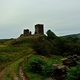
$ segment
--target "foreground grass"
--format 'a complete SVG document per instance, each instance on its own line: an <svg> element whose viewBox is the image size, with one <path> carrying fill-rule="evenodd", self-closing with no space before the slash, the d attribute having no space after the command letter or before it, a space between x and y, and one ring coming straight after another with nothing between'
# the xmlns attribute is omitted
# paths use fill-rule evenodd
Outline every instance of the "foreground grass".
<svg viewBox="0 0 80 80"><path fill-rule="evenodd" d="M6 68L4 76L2 80L13 80L15 78L19 77L19 64L25 59L23 58L20 59L7 66L7 68Z"/></svg>
<svg viewBox="0 0 80 80"><path fill-rule="evenodd" d="M37 73L37 74L30 71L28 69L26 65L29 60L29 59L32 57L29 58L24 61L23 68L25 69L25 73L29 78L31 80L45 80L49 77L42 75L41 75ZM53 55L48 57L35 54L32 56L33 58L34 56L42 58L46 61L47 61L47 63L51 64L49 65L54 64L61 64L62 61L60 60L64 57L60 56Z"/></svg>
<svg viewBox="0 0 80 80"><path fill-rule="evenodd" d="M34 53L33 49L31 48L31 44L30 44L28 39L28 42L26 38L22 38L20 39L15 39L7 40L3 41L5 40L0 40L0 71L2 71L6 66L6 69L4 73L4 78L3 76L2 80L12 80L17 77L19 77L18 68L19 70L19 63L23 61L25 57L26 58L29 54Z"/></svg>
<svg viewBox="0 0 80 80"><path fill-rule="evenodd" d="M45 80L45 77L38 74L35 74L31 72L27 71L26 74L29 78L31 80Z"/></svg>
<svg viewBox="0 0 80 80"><path fill-rule="evenodd" d="M19 59L31 53L33 53L33 49L31 48L31 44L29 43L29 39L27 42L27 39L23 38L19 39L15 39L5 40L0 40L0 63L1 67L0 65L0 71L6 67L6 66Z"/></svg>
<svg viewBox="0 0 80 80"><path fill-rule="evenodd" d="M33 56L35 52L34 51L32 48L32 43L33 45L32 40L36 40L38 38L36 37L33 38L32 36L27 38L13 39L15 40L11 39L13 40L2 41L0 44L0 52L1 58L0 58L2 61L0 63L1 67L0 65L0 70L1 70L7 66L8 64L8 66L5 72L4 77L2 80L14 80L15 77L19 77L18 68L19 70L19 63L23 61L25 58L25 60L23 64L24 65L26 61L27 63L26 58L27 60L30 58L25 57L29 55L29 54L33 54ZM44 59L49 62L54 62L52 63L58 64L59 63L60 64L61 63L61 59L62 57L61 56L57 56L53 55L49 56L49 57L37 55L35 53L35 55L43 58ZM25 72L26 74L30 79L31 80L45 80L45 77L38 74L35 74L31 72L27 71Z"/></svg>

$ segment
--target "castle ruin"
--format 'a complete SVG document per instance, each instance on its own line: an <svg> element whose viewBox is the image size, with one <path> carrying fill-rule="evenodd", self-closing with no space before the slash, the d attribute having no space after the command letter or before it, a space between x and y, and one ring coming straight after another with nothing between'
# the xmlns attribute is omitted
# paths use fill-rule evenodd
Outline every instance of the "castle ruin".
<svg viewBox="0 0 80 80"><path fill-rule="evenodd" d="M35 26L35 34L42 35L44 34L44 28L43 24L38 24L36 25Z"/></svg>
<svg viewBox="0 0 80 80"><path fill-rule="evenodd" d="M44 35L44 28L43 24L37 24L33 27L35 27L35 31L33 35ZM20 37L25 36L31 36L32 34L32 32L28 29L24 29L23 34L20 35Z"/></svg>
<svg viewBox="0 0 80 80"><path fill-rule="evenodd" d="M28 30L30 29L24 29L24 35L27 36L31 35L31 31Z"/></svg>

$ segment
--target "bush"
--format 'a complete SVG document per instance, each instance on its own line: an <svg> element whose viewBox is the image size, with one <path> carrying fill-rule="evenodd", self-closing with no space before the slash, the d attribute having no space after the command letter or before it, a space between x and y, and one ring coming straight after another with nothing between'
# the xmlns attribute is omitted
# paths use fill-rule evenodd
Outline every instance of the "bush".
<svg viewBox="0 0 80 80"><path fill-rule="evenodd" d="M49 55L51 50L49 41L46 40L41 42L39 41L35 42L34 47L33 45L34 50L38 53L36 54L44 55L48 56Z"/></svg>
<svg viewBox="0 0 80 80"><path fill-rule="evenodd" d="M26 69L24 70L28 70L34 73L37 73L41 75L47 76L51 75L49 74L52 73L51 66L53 65L48 63L43 59L39 57L35 56L31 58L30 58L28 62L25 66Z"/></svg>
<svg viewBox="0 0 80 80"><path fill-rule="evenodd" d="M56 33L54 33L50 30L49 30L46 32L48 40L52 39L50 40L52 40L58 37L54 34Z"/></svg>
<svg viewBox="0 0 80 80"><path fill-rule="evenodd" d="M44 76L51 77L51 75L55 72L50 68L52 67L52 63L48 63L42 67L42 73Z"/></svg>
<svg viewBox="0 0 80 80"><path fill-rule="evenodd" d="M67 79L70 80L80 80L80 61L79 63L76 67L70 68L68 73L67 74Z"/></svg>
<svg viewBox="0 0 80 80"><path fill-rule="evenodd" d="M5 62L11 60L5 55L0 55L0 62Z"/></svg>
<svg viewBox="0 0 80 80"><path fill-rule="evenodd" d="M42 65L43 67L46 63L43 59L35 56L31 58L30 58L27 64L29 64L27 66L29 70L35 73L41 73L42 71Z"/></svg>

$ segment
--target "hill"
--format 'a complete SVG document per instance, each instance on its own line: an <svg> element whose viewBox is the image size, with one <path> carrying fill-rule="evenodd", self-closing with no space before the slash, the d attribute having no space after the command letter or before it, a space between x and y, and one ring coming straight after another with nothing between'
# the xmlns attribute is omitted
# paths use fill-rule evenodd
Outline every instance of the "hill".
<svg viewBox="0 0 80 80"><path fill-rule="evenodd" d="M71 37L76 38L80 38L80 33L76 34L71 34L63 36L64 37Z"/></svg>
<svg viewBox="0 0 80 80"><path fill-rule="evenodd" d="M0 66L1 64L0 69L0 80L17 80L14 78L20 79L21 77L20 72L22 72L22 70L20 70L23 66L24 73L28 76L30 80L46 80L46 78L50 76L52 71L51 72L51 67L53 63L55 64L59 64L61 63L61 59L66 56L75 54L80 55L80 38L77 39L73 38L69 38L59 37L54 34L56 33L54 33L50 30L47 31L47 36L45 35L41 36L37 35L39 36L32 36L22 37L15 39L11 39L5 40L7 39L0 40ZM36 69L34 65L38 64L37 63L37 62L43 67L38 67ZM33 65L34 68L30 71L31 67L29 66L32 66ZM38 57L36 59L38 60L35 60L34 56ZM37 71L41 71L42 68L42 70L41 74ZM34 61L34 64L30 62L33 61ZM28 63L29 65L27 65ZM32 65L30 65L31 63ZM44 63L44 67L43 65Z"/></svg>
<svg viewBox="0 0 80 80"><path fill-rule="evenodd" d="M9 80L11 80L15 78L15 77L18 78L19 78L19 72L18 74L19 70L18 72L19 65L22 61L24 66L24 63L25 65L28 55L35 56L33 55L40 57L42 57L42 55L40 55L36 54L35 50L33 48L34 43L38 41L37 40L43 37L44 38L43 36L30 36L28 37L23 37L16 39L11 39L5 40L7 39L0 40L0 66L1 64L0 69L1 73L0 74L0 80L6 80L4 79ZM52 56L49 58L46 57L48 56L44 56L44 59L48 60L47 59L51 61L53 58L54 56L56 58L55 59L55 63L59 63L60 62L61 56L55 56L53 54L53 57ZM37 77L41 78L38 80L42 80L40 79L43 78L43 77L37 74L34 75L34 76L33 75L34 74L29 72L27 73L30 78L32 77L32 76L35 78L33 79L36 80L36 76ZM59 62L58 61L59 59ZM5 74L2 74L3 73Z"/></svg>

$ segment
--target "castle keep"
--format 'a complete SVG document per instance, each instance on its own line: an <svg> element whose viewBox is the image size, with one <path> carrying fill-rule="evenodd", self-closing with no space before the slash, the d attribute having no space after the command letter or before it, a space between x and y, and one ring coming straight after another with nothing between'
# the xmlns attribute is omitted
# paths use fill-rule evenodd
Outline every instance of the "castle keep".
<svg viewBox="0 0 80 80"><path fill-rule="evenodd" d="M33 35L44 35L44 25L42 24L37 24L33 27L35 27L35 31ZM23 34L20 35L20 37L25 36L31 36L32 34L31 35L32 32L28 29L24 29Z"/></svg>
<svg viewBox="0 0 80 80"><path fill-rule="evenodd" d="M38 24L36 25L35 26L35 34L43 35L44 33L44 31L43 24Z"/></svg>

